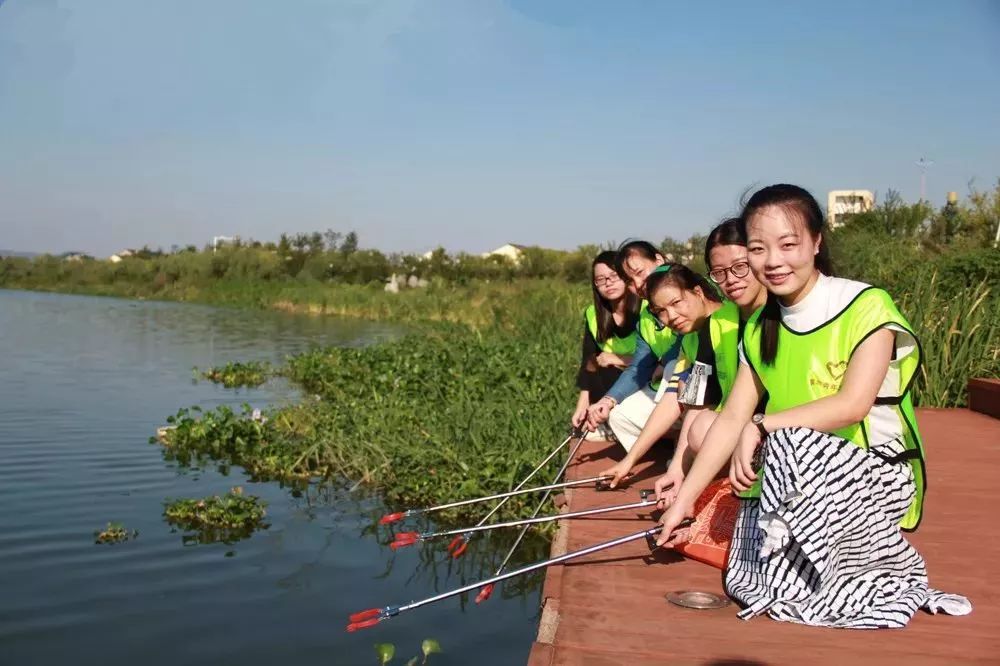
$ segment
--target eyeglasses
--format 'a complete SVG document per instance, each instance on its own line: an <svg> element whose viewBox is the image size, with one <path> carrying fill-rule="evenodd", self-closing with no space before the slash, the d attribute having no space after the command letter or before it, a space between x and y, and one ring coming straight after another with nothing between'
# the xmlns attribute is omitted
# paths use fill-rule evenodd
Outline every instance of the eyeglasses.
<svg viewBox="0 0 1000 666"><path fill-rule="evenodd" d="M709 276L713 282L720 284L725 281L727 272L731 272L735 278L744 278L749 274L750 270L748 261L739 261L727 268L711 270Z"/></svg>
<svg viewBox="0 0 1000 666"><path fill-rule="evenodd" d="M613 273L604 277L595 277L593 281L594 285L597 287L607 286L621 281L621 277L617 273Z"/></svg>

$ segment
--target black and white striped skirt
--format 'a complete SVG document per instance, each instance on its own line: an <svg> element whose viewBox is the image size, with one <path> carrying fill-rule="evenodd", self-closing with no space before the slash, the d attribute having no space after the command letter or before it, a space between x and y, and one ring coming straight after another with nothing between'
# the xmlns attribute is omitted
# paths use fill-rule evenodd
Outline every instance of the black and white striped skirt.
<svg viewBox="0 0 1000 666"><path fill-rule="evenodd" d="M924 560L904 538L898 525L913 499L915 488L912 471L906 461L893 464L885 462L905 450L899 439L867 451L839 437L804 428L777 430L767 438L761 499L743 501L734 534L725 579L727 593L744 607L739 616L745 620L766 613L774 619L811 625L847 628L903 627L920 607L962 615L972 610L966 598L929 589Z"/></svg>

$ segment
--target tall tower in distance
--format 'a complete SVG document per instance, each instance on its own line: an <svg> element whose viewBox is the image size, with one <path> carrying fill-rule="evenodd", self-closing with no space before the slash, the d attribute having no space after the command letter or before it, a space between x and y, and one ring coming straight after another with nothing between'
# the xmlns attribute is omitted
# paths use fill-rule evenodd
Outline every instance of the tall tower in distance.
<svg viewBox="0 0 1000 666"><path fill-rule="evenodd" d="M920 202L922 203L926 201L926 175L927 169L933 166L934 162L921 157L915 164L921 169L920 188Z"/></svg>

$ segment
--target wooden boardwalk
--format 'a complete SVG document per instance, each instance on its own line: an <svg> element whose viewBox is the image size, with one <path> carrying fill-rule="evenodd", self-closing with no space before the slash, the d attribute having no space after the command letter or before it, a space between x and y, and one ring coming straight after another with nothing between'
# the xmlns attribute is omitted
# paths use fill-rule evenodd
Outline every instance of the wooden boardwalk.
<svg viewBox="0 0 1000 666"><path fill-rule="evenodd" d="M529 666L584 664L740 664L744 665L799 664L941 664L964 663L1000 664L1000 581L988 572L1000 561L1000 506L1000 420L959 408L954 410L918 410L918 417L928 456L928 490L924 520L919 530L908 536L926 560L932 587L969 596L974 606L973 614L961 618L919 612L905 629L872 631L822 629L777 622L764 617L747 622L735 618L736 605L716 610L691 610L666 603L664 594L679 590L702 590L722 594L721 571L670 553L653 558L642 540L549 569L543 591L543 610L538 637L529 656ZM566 521L553 543L553 555L651 527L650 516L623 512L607 516ZM663 465L661 460L653 470L650 461L643 464L629 489L599 493L590 488L567 493L569 511L638 500L638 489L649 487ZM570 478L581 478L601 472L621 449L604 442L593 442L581 447L581 461L570 467Z"/></svg>

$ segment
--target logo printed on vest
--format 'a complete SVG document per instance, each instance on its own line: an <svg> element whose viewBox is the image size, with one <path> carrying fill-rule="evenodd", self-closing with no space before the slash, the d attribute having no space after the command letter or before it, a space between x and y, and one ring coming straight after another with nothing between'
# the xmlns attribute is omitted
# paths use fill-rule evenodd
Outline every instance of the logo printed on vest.
<svg viewBox="0 0 1000 666"><path fill-rule="evenodd" d="M847 361L841 361L836 363L828 361L825 365L826 372L828 376L818 377L819 373L814 370L809 379L810 386L818 386L824 389L838 391L847 368Z"/></svg>
<svg viewBox="0 0 1000 666"><path fill-rule="evenodd" d="M840 380L846 371L847 365L845 361L838 362L840 363L827 362L826 365L827 370L834 380Z"/></svg>

